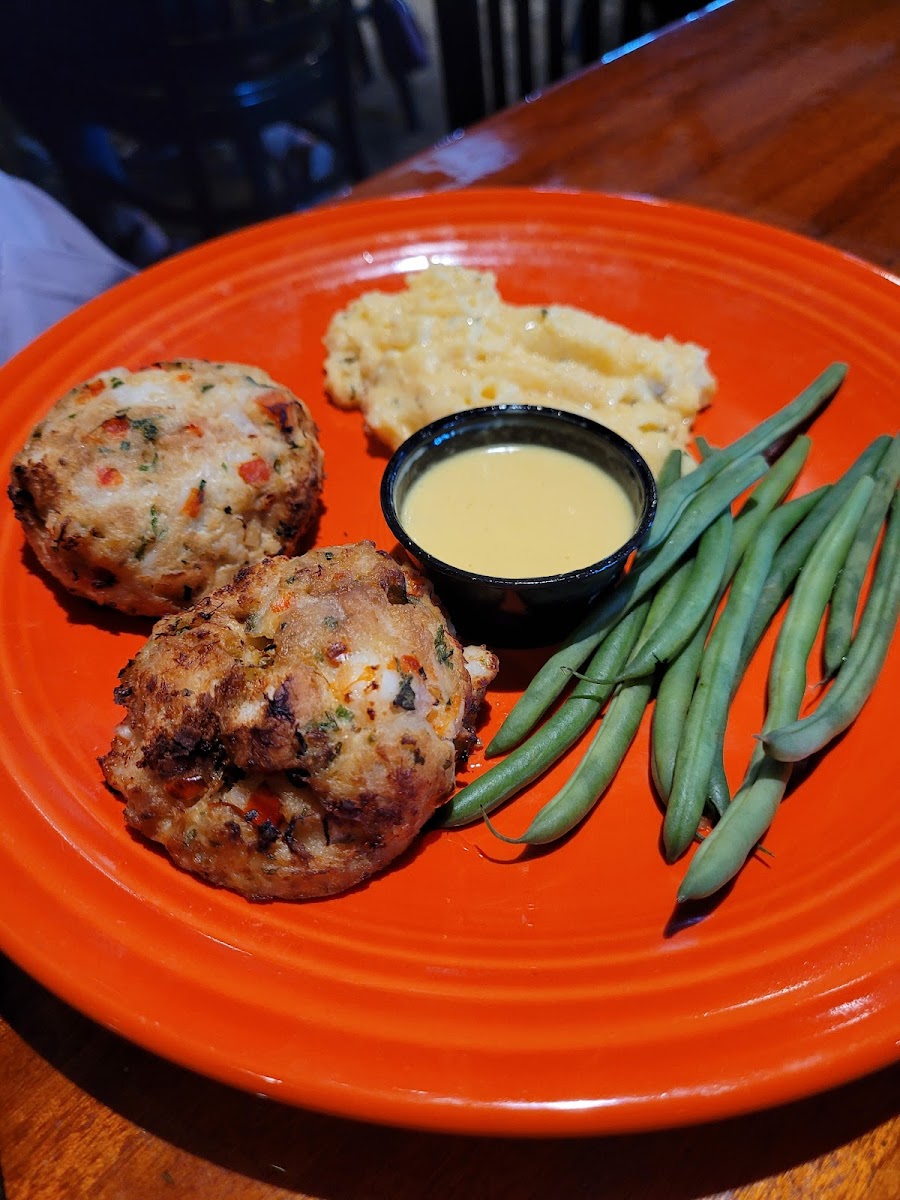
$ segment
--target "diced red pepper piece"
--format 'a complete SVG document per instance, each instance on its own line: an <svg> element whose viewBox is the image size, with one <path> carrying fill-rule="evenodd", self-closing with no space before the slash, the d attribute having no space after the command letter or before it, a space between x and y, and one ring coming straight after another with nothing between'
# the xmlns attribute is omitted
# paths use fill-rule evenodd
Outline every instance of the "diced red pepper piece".
<svg viewBox="0 0 900 1200"><path fill-rule="evenodd" d="M96 473L96 477L99 484L104 487L117 487L122 483L123 479L121 472L117 468L110 466L97 467Z"/></svg>
<svg viewBox="0 0 900 1200"><path fill-rule="evenodd" d="M196 486L191 488L190 492L181 509L181 513L191 518L196 518L200 513L204 500L204 489L200 487Z"/></svg>
<svg viewBox="0 0 900 1200"><path fill-rule="evenodd" d="M279 797L269 785L263 783L250 794L244 809L244 814L254 826L258 827L268 821L276 827L284 820Z"/></svg>
<svg viewBox="0 0 900 1200"><path fill-rule="evenodd" d="M254 457L238 466L238 473L245 483L254 486L266 483L271 477L271 468L265 460L259 457Z"/></svg>
<svg viewBox="0 0 900 1200"><path fill-rule="evenodd" d="M130 431L130 423L127 417L121 415L117 415L104 421L101 426L104 432L111 437L117 438L121 438L127 435Z"/></svg>

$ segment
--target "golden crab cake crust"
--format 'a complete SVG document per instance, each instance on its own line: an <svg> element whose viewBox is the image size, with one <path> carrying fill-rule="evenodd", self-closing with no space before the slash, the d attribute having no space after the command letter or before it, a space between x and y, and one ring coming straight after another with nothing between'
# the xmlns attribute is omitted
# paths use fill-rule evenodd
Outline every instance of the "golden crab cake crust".
<svg viewBox="0 0 900 1200"><path fill-rule="evenodd" d="M324 463L311 415L302 401L256 366L183 360L161 363L133 372L121 367L100 374L73 389L54 406L13 461L9 495L28 540L43 566L70 591L128 613L157 616L180 611L201 595L227 582L241 565L280 553L294 553L318 515Z"/></svg>
<svg viewBox="0 0 900 1200"><path fill-rule="evenodd" d="M336 894L369 877L404 851L454 785L456 762L472 748L476 714L498 660L482 647L461 647L421 575L366 543L315 550L299 558L274 558L242 570L235 580L186 612L159 620L147 644L121 673L116 698L128 712L101 764L107 783L124 797L126 823L164 846L178 865L253 899L296 899Z"/></svg>

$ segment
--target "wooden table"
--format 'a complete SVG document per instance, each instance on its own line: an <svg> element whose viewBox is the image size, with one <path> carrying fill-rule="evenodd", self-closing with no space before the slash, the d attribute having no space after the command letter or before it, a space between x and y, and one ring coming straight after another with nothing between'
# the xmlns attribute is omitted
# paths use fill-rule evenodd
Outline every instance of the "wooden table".
<svg viewBox="0 0 900 1200"><path fill-rule="evenodd" d="M0 1159L10 1200L194 1197L235 1200L313 1197L323 1200L573 1196L676 1200L817 1197L893 1200L900 1192L900 1066L785 1108L702 1127L605 1139L533 1141L482 1140L382 1129L289 1108L207 1081L138 1049L79 1015L10 965L0 994ZM756 218L830 242L888 268L900 266L900 11L895 0L733 0L662 36L359 186L355 196L487 184L556 186L655 194Z"/></svg>

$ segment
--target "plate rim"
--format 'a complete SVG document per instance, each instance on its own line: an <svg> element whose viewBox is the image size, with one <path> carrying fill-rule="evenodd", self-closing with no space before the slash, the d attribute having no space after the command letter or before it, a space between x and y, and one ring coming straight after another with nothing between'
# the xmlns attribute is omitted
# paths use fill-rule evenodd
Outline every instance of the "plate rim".
<svg viewBox="0 0 900 1200"><path fill-rule="evenodd" d="M800 234L746 218L696 206L624 193L594 193L569 189L492 187L433 192L412 192L393 196L350 200L252 226L188 250L121 284L64 319L0 368L0 381L28 371L54 344L93 326L95 314L108 310L111 295L144 294L150 285L172 273L181 274L185 264L204 263L217 251L259 236L259 231L299 227L325 215L351 211L364 214L383 208L407 205L425 209L462 198L462 204L498 203L508 196L574 197L576 203L614 201L678 213L696 214L703 220L773 239L828 263L842 263L865 279L876 278L898 287L900 280L890 272L842 250L814 241ZM365 1098L352 1105L344 1091L339 1103L301 1099L276 1089L274 1097L312 1106L339 1115L410 1127L481 1133L561 1134L636 1131L753 1111L759 1105L745 1095L728 1109L706 1105L686 1111L673 1107L668 1114L657 1112L649 1124L625 1118L622 1109L612 1115L601 1107L558 1113L549 1127L546 1109L538 1106L537 1119L517 1106L514 1113L506 1103L481 1109L469 1102L466 1114L446 1107L429 1108L423 1099L418 1107L402 1101L385 1107L382 1117ZM15 945L15 952L6 951L31 975L87 1015L157 1053L230 1084L238 1082L224 1063L221 1072L172 1053L172 1047L147 1027L124 1029L116 1004L111 1000L100 1017L90 988L78 988L77 981L55 978L53 967L28 939L17 939L0 912L0 929L4 934L4 947ZM846 1072L835 1071L824 1086L834 1086L860 1076L859 1062L867 1061L862 1074L886 1065L896 1057L896 1039L889 1059L885 1057L891 1040L885 1035L867 1049ZM764 1107L811 1094L798 1080L794 1088L787 1088L778 1100L768 1100ZM251 1087L246 1080L237 1086Z"/></svg>

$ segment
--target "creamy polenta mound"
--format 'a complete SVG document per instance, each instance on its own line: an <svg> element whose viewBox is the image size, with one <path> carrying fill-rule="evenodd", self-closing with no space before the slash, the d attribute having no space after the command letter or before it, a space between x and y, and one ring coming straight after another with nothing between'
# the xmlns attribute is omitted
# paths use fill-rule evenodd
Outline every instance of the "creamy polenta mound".
<svg viewBox="0 0 900 1200"><path fill-rule="evenodd" d="M568 305L514 305L502 301L493 273L449 266L433 266L407 277L404 291L366 293L334 315L326 335L326 387L339 407L362 409L368 430L392 450L423 425L464 408L503 403L541 404L580 413L608 426L634 444L656 472L672 448L685 449L696 414L709 403L717 384L707 365L707 351L698 345L644 335Z"/></svg>

